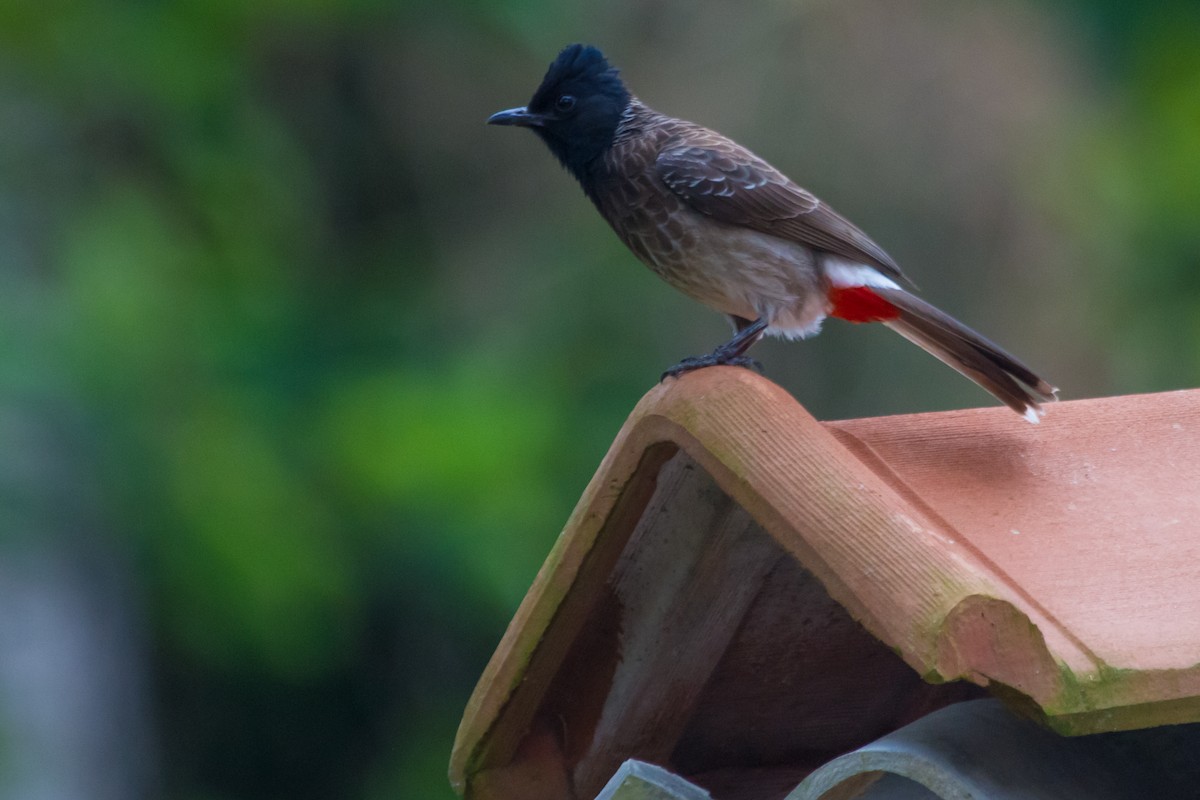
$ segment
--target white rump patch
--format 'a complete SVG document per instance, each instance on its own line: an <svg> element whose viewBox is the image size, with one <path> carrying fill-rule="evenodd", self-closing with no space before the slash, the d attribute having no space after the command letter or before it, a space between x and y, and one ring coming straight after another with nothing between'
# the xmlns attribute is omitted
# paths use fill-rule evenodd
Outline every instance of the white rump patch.
<svg viewBox="0 0 1200 800"><path fill-rule="evenodd" d="M862 264L833 257L826 257L823 262L825 273L832 285L839 288L858 287L862 286L878 288L895 289L901 288L897 283L880 272L875 268Z"/></svg>

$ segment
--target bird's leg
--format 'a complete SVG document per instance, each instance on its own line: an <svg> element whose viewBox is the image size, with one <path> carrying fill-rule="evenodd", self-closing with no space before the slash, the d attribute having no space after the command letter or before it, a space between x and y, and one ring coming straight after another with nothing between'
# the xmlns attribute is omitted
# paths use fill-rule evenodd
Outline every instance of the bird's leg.
<svg viewBox="0 0 1200 800"><path fill-rule="evenodd" d="M731 316L737 331L731 339L706 355L686 358L664 372L659 380L664 380L668 377L677 377L684 373L709 366L720 365L743 366L761 372L763 367L755 360L744 355L747 350L762 337L768 325L767 319L762 318L752 321L739 317Z"/></svg>
<svg viewBox="0 0 1200 800"><path fill-rule="evenodd" d="M735 328L735 336L728 342L716 349L714 353L725 359L733 359L741 358L748 349L762 338L768 326L766 319L762 318L753 321L734 315L729 316ZM761 366L758 362L751 359L745 359L749 364L753 364L761 372ZM723 360L719 363L730 363L726 360Z"/></svg>

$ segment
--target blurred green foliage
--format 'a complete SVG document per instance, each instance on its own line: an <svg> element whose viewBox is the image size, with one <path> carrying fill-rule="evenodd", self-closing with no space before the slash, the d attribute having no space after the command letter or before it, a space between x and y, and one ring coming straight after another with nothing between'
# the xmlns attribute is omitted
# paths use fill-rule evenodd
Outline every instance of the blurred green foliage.
<svg viewBox="0 0 1200 800"><path fill-rule="evenodd" d="M934 69L897 50L925 103L946 105L945 120L894 95L870 124L852 111L888 63L868 37L877 13L869 5L765 4L730 19L719 4L623 3L601 9L541 2L53 2L0 4L0 433L12 433L0 484L6 533L72 545L56 520L63 495L86 503L105 547L133 563L130 592L144 612L157 759L164 796L183 798L449 797L445 768L455 724L477 674L621 420L664 365L720 341L725 323L672 294L632 261L535 141L481 126L488 112L523 101L560 44L584 38L606 46L651 103L728 130L792 172L809 167L823 196L842 183L838 205L879 235L938 303L1008 342L1073 396L1200 385L1200 21L1193 3L1035 5L1011 17L978 10L998 65L1028 24L1048 52L1052 73L987 72L984 56L958 52L944 3L906 8L907 42L950 54ZM815 343L763 347L770 372L822 416L849 416L984 402L969 386L891 341L842 326ZM967 130L961 155L936 137L963 124L952 95L925 96L930 81L953 87L955 72L1048 101L1028 120ZM796 84L785 79L810 42L850 42L849 67ZM990 163L989 136L1021 156L959 185L955 173ZM72 470L38 471L37 441L62 442ZM964 83L965 109L987 102ZM1006 249L1029 218L1027 244ZM972 218L974 197L997 195Z"/></svg>
<svg viewBox="0 0 1200 800"><path fill-rule="evenodd" d="M1141 388L1200 386L1200 313L1200 228L1195 211L1200 208L1200 46L1200 6L1187 4L1157 8L1134 22L1122 84L1125 103L1088 133L1084 166L1096 192L1084 207L1091 217L1080 224L1098 228L1095 219L1112 220L1118 237L1103 265L1114 271L1117 284L1107 298L1111 306L1104 311L1114 322L1104 331L1123 383Z"/></svg>

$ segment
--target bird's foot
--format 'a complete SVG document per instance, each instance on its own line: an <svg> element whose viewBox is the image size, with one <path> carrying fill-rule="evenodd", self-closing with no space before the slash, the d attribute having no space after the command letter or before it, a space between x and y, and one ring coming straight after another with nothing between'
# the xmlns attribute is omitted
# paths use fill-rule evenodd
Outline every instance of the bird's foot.
<svg viewBox="0 0 1200 800"><path fill-rule="evenodd" d="M685 373L711 366L722 365L746 367L762 374L763 368L760 362L747 356L741 355L733 356L723 353L719 350L702 356L688 357L666 370L660 377L661 382L669 377L676 378Z"/></svg>

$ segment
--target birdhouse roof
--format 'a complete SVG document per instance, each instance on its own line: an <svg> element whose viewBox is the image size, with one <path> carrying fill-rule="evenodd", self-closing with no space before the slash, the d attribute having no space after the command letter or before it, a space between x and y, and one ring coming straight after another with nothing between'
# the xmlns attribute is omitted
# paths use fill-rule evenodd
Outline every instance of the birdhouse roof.
<svg viewBox="0 0 1200 800"><path fill-rule="evenodd" d="M589 485L488 666L466 710L452 756L451 780L470 797L593 795L626 756L683 766L682 773L772 765L782 786L812 770L815 763L984 687L1060 733L1077 734L1200 721L1200 390L1057 403L1035 427L1003 407L819 423L780 387L744 369L711 367L656 386L635 408Z"/></svg>

